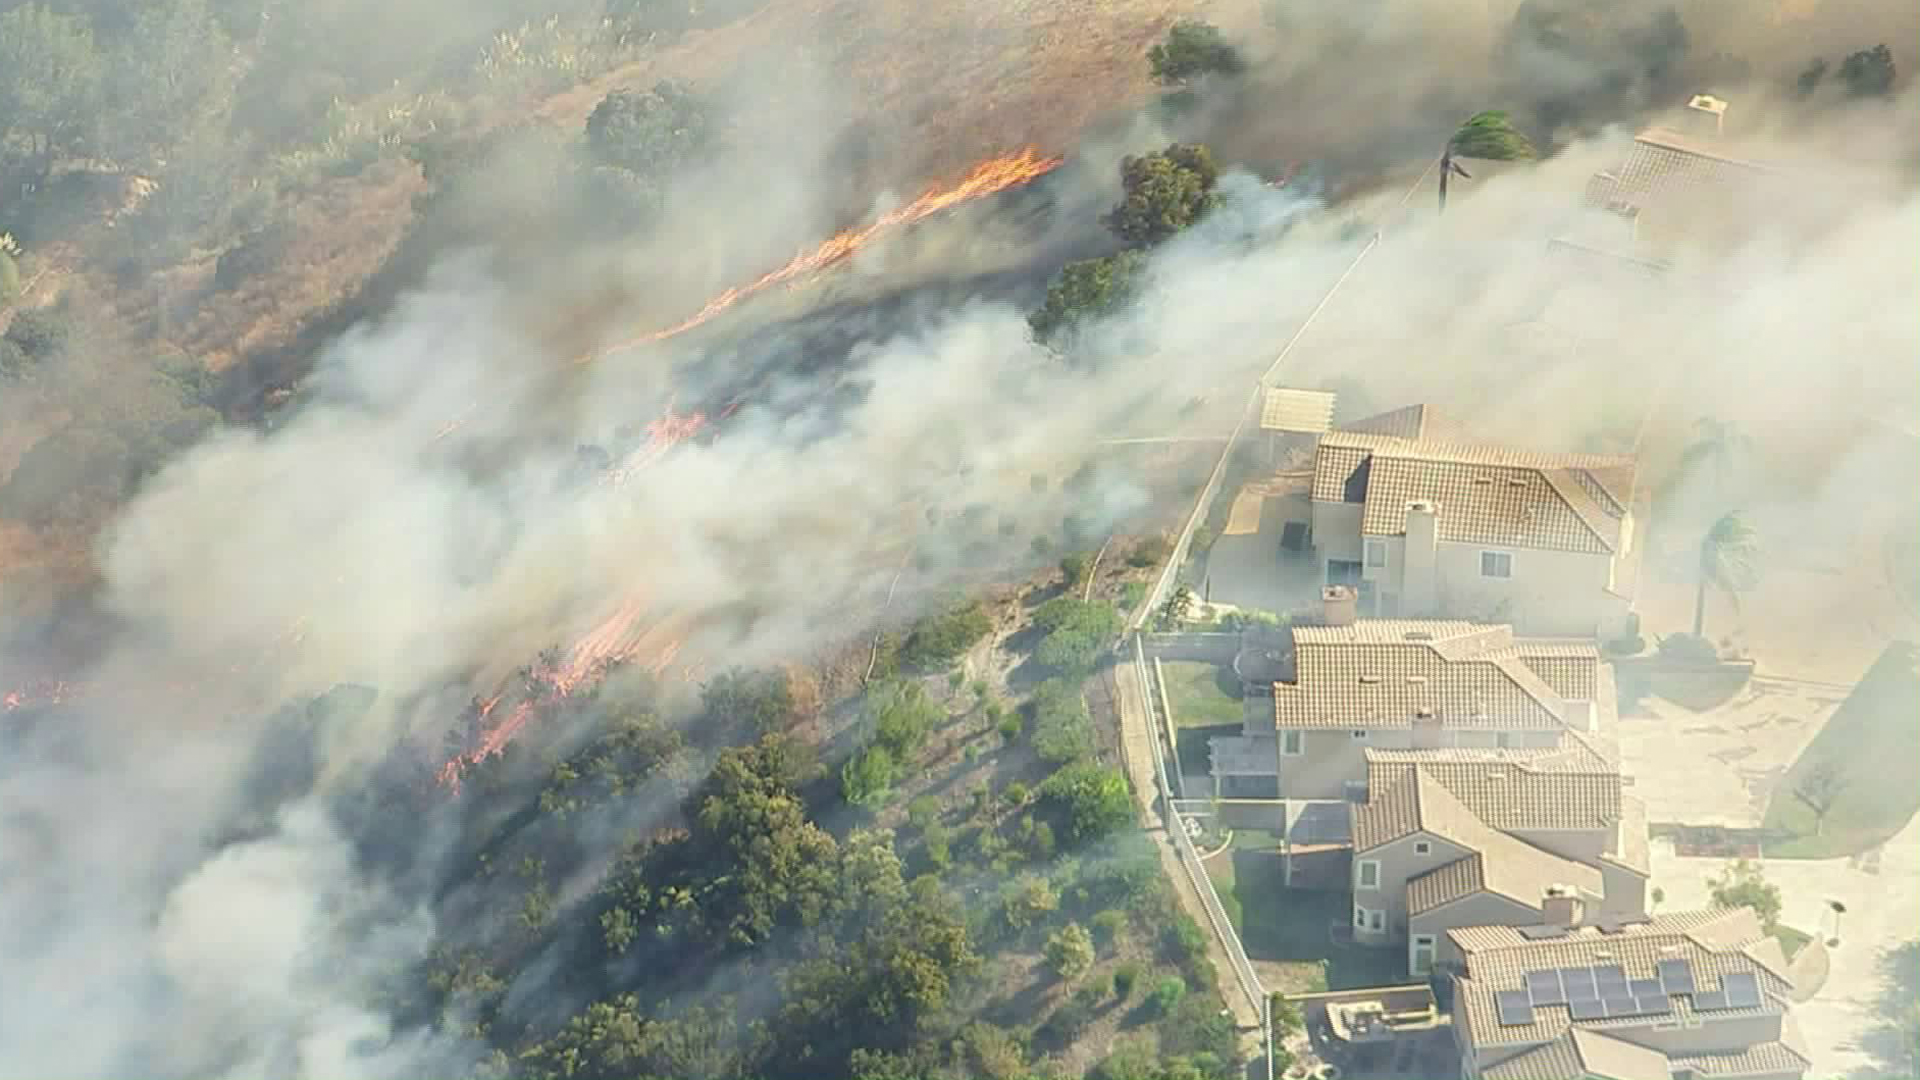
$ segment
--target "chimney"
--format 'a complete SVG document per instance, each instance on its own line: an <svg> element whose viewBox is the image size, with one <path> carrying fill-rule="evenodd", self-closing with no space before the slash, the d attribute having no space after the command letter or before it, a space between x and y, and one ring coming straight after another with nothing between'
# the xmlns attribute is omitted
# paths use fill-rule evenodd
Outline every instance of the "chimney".
<svg viewBox="0 0 1920 1080"><path fill-rule="evenodd" d="M1426 500L1407 503L1405 521L1405 550L1402 568L1401 612L1407 617L1418 618L1433 617L1437 607L1437 505Z"/></svg>
<svg viewBox="0 0 1920 1080"><path fill-rule="evenodd" d="M1442 746L1442 725L1436 710L1429 706L1416 708L1412 721L1412 749L1436 749Z"/></svg>
<svg viewBox="0 0 1920 1080"><path fill-rule="evenodd" d="M1334 585L1323 588L1323 618L1326 626L1341 627L1354 625L1357 615L1357 593L1352 587Z"/></svg>
<svg viewBox="0 0 1920 1080"><path fill-rule="evenodd" d="M1573 886L1557 884L1547 887L1542 902L1543 924L1570 929L1580 925L1584 906Z"/></svg>
<svg viewBox="0 0 1920 1080"><path fill-rule="evenodd" d="M1706 94L1700 94L1692 97L1688 103L1685 115L1689 134L1717 137L1723 134L1725 113L1729 102Z"/></svg>

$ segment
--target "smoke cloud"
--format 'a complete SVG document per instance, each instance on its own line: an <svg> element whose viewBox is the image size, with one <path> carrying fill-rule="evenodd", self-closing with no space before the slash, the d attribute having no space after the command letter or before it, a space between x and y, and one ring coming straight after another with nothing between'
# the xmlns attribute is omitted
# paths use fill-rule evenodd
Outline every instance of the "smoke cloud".
<svg viewBox="0 0 1920 1080"><path fill-rule="evenodd" d="M1469 414L1490 436L1545 446L1629 448L1640 434L1651 389L1665 446L1701 415L1733 422L1756 439L1746 491L1777 558L1826 543L1860 517L1913 520L1914 484L1887 485L1886 464L1912 461L1920 340L1915 100L1756 117L1748 128L1758 156L1791 163L1793 181L1707 244L1674 249L1668 274L1651 279L1618 260L1557 262L1546 240L1575 235L1626 248L1618 224L1578 205L1588 177L1623 155L1627 126L1604 126L1543 163L1480 176L1442 219L1428 187L1324 206L1325 191L1228 175L1223 212L1157 251L1144 298L1090 339L1093 362L1070 367L1032 345L1023 316L1060 260L1108 249L1092 219L1113 196L1116 159L1183 132L1150 120L1118 125L1031 191L959 211L871 249L822 282L754 301L699 333L575 368L554 340L618 339L634 329L595 317L556 333L553 314L618 310L571 273L532 287L485 251L451 255L395 308L327 346L304 401L270 431L223 429L154 475L101 540L102 600L113 633L81 678L99 692L60 710L0 719L0 1058L15 1075L400 1077L448 1069L475 1048L402 1022L390 980L429 952L441 917L430 872L451 842L435 827L383 842L412 845L422 876L376 870L342 814L397 745L436 745L457 708L543 648L585 632L631 596L687 639L680 660L706 671L803 655L870 631L901 567L912 568L902 616L943 587L1030 568L1029 542L1079 512L1109 530L1178 516L1124 460L1108 462L1090 499L1060 489L1106 438L1164 432L1197 396L1225 430L1258 374L1377 229L1384 238L1294 351L1281 383L1342 386L1384 409L1425 400ZM1505 19L1458 30L1431 4L1340 8L1277 39L1244 18L1291 96L1202 116L1224 149L1272 147L1346 170L1422 166L1457 114L1479 106L1493 85L1438 63L1455 46L1489 49ZM828 151L856 111L825 78L787 97L786 134L707 164L667 194L671 226L630 250L582 255L608 288L669 325L710 294L842 226L849 211ZM619 486L579 464L582 445L627 452L670 400L684 412L744 386L744 407ZM373 707L311 716L289 745L275 709L344 682L378 688ZM1674 532L1726 495L1680 486ZM1317 46L1357 42L1367 75ZM894 191L859 209L875 213L914 194Z"/></svg>

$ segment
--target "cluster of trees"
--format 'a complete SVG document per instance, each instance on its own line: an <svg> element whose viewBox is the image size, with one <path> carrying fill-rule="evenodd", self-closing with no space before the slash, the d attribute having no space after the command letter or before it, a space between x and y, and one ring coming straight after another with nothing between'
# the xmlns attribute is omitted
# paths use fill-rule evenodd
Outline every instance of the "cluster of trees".
<svg viewBox="0 0 1920 1080"><path fill-rule="evenodd" d="M1891 96L1896 79L1896 69L1890 49L1884 42L1872 48L1854 52L1843 59L1834 73L1838 84L1847 96L1854 98L1883 98ZM1796 86L1802 97L1813 95L1824 86L1831 69L1826 58L1815 58L1797 75Z"/></svg>
<svg viewBox="0 0 1920 1080"><path fill-rule="evenodd" d="M864 746L843 766L841 791L848 802L865 807L876 807L886 802L897 774L925 744L927 736L945 715L943 708L929 699L920 682L893 681L870 688L864 706L869 734Z"/></svg>

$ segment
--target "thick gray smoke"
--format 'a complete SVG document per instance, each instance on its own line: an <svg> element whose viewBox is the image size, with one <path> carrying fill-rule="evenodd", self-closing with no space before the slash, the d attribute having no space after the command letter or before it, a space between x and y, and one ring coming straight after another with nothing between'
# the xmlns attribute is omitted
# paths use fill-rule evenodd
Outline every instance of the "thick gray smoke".
<svg viewBox="0 0 1920 1080"><path fill-rule="evenodd" d="M433 941L435 910L420 894L362 866L330 807L366 785L368 768L403 738L435 739L443 713L402 704L466 689L591 626L632 595L689 626L688 659L712 666L805 654L826 636L862 630L907 556L942 544L942 527L974 504L1013 526L990 562L1012 571L1070 509L1058 488L1103 438L1165 431L1195 395L1227 414L1375 228L1385 237L1296 350L1280 379L1294 386L1346 380L1383 408L1429 400L1482 418L1489 434L1544 444L1631 444L1652 386L1672 427L1711 414L1756 434L1762 459L1747 497L1776 521L1899 513L1867 462L1913 456L1910 438L1858 420L1866 412L1914 425L1920 196L1908 174L1914 99L1829 116L1859 146L1894 141L1891 154L1837 163L1829 140L1774 134L1765 149L1799 161L1797 186L1727 244L1682 251L1665 279L1562 270L1545 241L1603 226L1577 205L1588 175L1623 153L1618 129L1539 165L1483 180L1438 220L1427 189L1326 212L1301 195L1229 176L1225 212L1156 253L1148 295L1095 338L1100 363L1070 369L1031 345L1021 307L1004 301L903 305L878 335L849 314L860 343L800 374L765 376L712 443L688 443L619 486L577 475L576 448L658 416L675 363L730 374L743 335L727 326L566 371L480 261L455 259L387 316L330 345L315 376L320 392L270 434L224 431L166 466L103 539L106 599L120 633L89 679L101 693L8 733L0 781L0 1057L7 1075L407 1076L447 1067L460 1048L397 1028L381 994ZM831 229L827 183L805 168L769 171L764 154L715 167L712 202L690 187L673 198L684 227L632 261L702 281ZM856 260L821 288L850 303L882 296L888 282L921 283L1013 265L1016 242L977 207ZM380 688L372 710L319 721L311 767L264 822L245 801L275 706L346 681ZM1049 181L1071 213L1111 198L1111 148ZM1100 492L1107 517L1122 521L1147 509L1144 488L1119 479ZM1433 76L1414 49L1429 23L1399 35L1411 75L1384 80L1402 97ZM731 318L750 327L811 302L807 291L744 305ZM745 636L703 631L703 616L747 605L765 614Z"/></svg>

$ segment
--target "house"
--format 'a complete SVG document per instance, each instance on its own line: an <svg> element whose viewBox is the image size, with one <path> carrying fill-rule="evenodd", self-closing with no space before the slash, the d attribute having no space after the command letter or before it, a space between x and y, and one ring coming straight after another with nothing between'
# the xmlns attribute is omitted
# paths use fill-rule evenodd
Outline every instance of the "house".
<svg viewBox="0 0 1920 1080"><path fill-rule="evenodd" d="M1612 673L1591 641L1519 638L1510 626L1452 620L1360 619L1355 616L1356 595L1350 588L1329 586L1320 624L1292 626L1291 678L1273 683L1269 727L1255 733L1252 709L1268 707L1265 699L1250 699L1246 733L1273 736L1282 798L1364 800L1370 782L1369 750L1457 750L1553 751L1563 748L1568 731L1585 734L1598 745L1612 740L1617 716Z"/></svg>
<svg viewBox="0 0 1920 1080"><path fill-rule="evenodd" d="M1446 934L1439 963L1451 979L1453 1024L1465 1080L1801 1080L1811 1058L1791 1009L1792 978L1784 953L1748 908L1677 912L1650 919L1587 922L1579 900L1560 896L1540 925L1454 928Z"/></svg>
<svg viewBox="0 0 1920 1080"><path fill-rule="evenodd" d="M1417 404L1329 432L1317 444L1311 494L1311 540L1327 584L1357 588L1360 614L1384 617L1451 617L1506 623L1527 634L1611 638L1625 634L1632 605L1635 461L1631 456L1541 453L1478 443L1432 406Z"/></svg>
<svg viewBox="0 0 1920 1080"><path fill-rule="evenodd" d="M1609 212L1625 222L1627 238L1658 251L1685 233L1697 240L1721 223L1742 232L1762 213L1771 185L1785 175L1777 167L1736 156L1724 133L1728 102L1706 95L1695 95L1669 124L1650 127L1638 133L1622 164L1591 176L1585 194L1585 205Z"/></svg>

